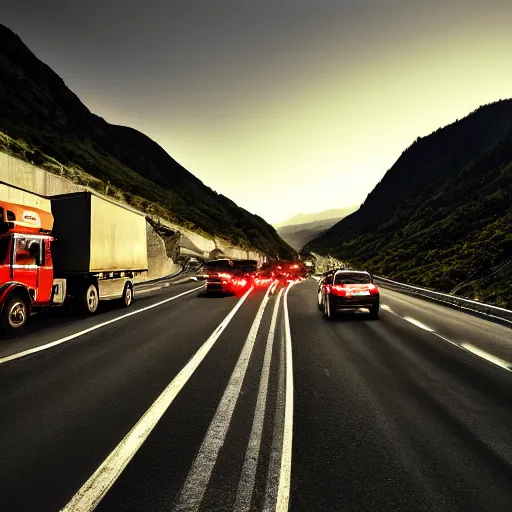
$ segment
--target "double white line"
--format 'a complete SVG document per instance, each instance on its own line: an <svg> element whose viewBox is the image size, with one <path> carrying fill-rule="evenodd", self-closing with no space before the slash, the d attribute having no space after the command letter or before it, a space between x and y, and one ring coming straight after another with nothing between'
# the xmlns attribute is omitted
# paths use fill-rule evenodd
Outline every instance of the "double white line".
<svg viewBox="0 0 512 512"><path fill-rule="evenodd" d="M285 289L283 304L284 326L284 341L281 337L276 410L274 420L273 438L267 475L263 508L265 512L275 511L286 512L289 506L292 454L293 422L293 375L291 338L287 300L291 285ZM242 512L249 511L251 506L262 437L271 361L280 301L283 290L281 289L277 297L272 316L268 337L254 418L248 446L239 484L234 510Z"/></svg>
<svg viewBox="0 0 512 512"><path fill-rule="evenodd" d="M238 512L244 512L250 510L251 503L254 490L255 480L260 451L267 398L267 395L274 341L279 305L283 289L281 289L277 296L272 315L267 342L260 381L257 400L251 432L240 480L234 509Z"/></svg>
<svg viewBox="0 0 512 512"><path fill-rule="evenodd" d="M220 451L224 444L248 366L261 322L272 288L264 296L238 360L197 456L188 475L175 507L174 512L195 512L199 510ZM290 331L286 298L290 285L284 295L284 326L286 346L282 346L286 354L286 366L282 357L280 367L280 380L285 382L285 397L278 396L276 400L285 402L284 415L276 414L274 421L274 433L275 441L272 446L271 463L268 470L265 503L265 510L274 510L284 512L288 510L290 487L293 418L293 380ZM262 438L270 374L270 369L280 301L284 289L280 289L274 306L268 335L253 422L238 488L234 510L238 512L246 512L250 510L254 490ZM283 392L282 385L278 391ZM271 482L278 482L277 486Z"/></svg>

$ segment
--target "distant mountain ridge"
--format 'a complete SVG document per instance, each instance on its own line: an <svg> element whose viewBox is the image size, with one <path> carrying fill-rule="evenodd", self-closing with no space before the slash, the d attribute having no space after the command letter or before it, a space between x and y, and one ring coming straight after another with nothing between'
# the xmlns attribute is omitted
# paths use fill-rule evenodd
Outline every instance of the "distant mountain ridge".
<svg viewBox="0 0 512 512"><path fill-rule="evenodd" d="M300 252L307 243L337 223L341 218L336 218L321 220L299 224L286 225L277 229L277 232L281 237L286 242L297 251Z"/></svg>
<svg viewBox="0 0 512 512"><path fill-rule="evenodd" d="M371 193L358 211L350 215L307 244L305 250L335 254L342 260L366 267L378 274L415 284L435 288L448 292L475 275L485 275L488 270L504 262L512 256L512 100L502 100L477 109L465 118L438 130L426 137L417 139L401 156ZM488 301L507 307L512 307L512 286L509 281L499 278L463 291L470 297Z"/></svg>
<svg viewBox="0 0 512 512"><path fill-rule="evenodd" d="M352 213L357 210L358 206L351 206L342 208L332 209L320 212L306 213L301 213L281 222L272 225L276 228L280 228L287 226L296 225L335 219L340 219Z"/></svg>
<svg viewBox="0 0 512 512"><path fill-rule="evenodd" d="M261 217L251 214L226 197L213 191L173 159L160 146L145 135L132 128L113 125L89 111L51 68L39 60L23 43L20 38L5 26L0 25L0 150L59 174L67 173L66 177L98 189L149 213L157 214L190 229L227 239L235 245L257 249L272 257L286 258L293 257L294 252Z"/></svg>

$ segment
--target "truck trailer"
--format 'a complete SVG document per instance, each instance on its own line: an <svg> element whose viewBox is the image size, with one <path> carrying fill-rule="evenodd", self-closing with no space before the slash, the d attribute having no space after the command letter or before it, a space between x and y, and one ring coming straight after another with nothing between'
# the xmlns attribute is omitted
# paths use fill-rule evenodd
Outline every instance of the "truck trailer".
<svg viewBox="0 0 512 512"><path fill-rule="evenodd" d="M31 314L40 310L74 301L87 315L96 313L100 300L118 300L120 305L127 307L131 305L134 296L133 287L135 277L144 278L148 268L147 255L146 222L144 215L90 192L80 192L44 198L5 184L0 184L0 326L4 332L12 333L22 328ZM2 199L24 198L24 205Z"/></svg>

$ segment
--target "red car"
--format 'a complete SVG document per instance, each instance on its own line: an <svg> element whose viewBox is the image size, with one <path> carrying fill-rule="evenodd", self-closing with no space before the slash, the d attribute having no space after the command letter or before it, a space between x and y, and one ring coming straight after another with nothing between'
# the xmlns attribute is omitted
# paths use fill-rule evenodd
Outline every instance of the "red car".
<svg viewBox="0 0 512 512"><path fill-rule="evenodd" d="M361 308L369 309L371 319L379 319L380 297L379 290L372 277L368 272L364 271L347 270L343 269L329 272L320 280L317 294L318 306L327 318L333 318L340 310L353 310Z"/></svg>

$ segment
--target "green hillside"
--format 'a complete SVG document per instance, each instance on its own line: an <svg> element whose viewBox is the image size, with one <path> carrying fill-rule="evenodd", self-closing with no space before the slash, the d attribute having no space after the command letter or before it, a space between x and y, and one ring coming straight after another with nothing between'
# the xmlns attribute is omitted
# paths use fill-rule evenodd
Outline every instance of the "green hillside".
<svg viewBox="0 0 512 512"><path fill-rule="evenodd" d="M480 108L467 117L418 140L405 151L372 192L360 209L308 244L305 249L325 253L329 252L343 260L366 267L375 273L409 283L450 292L462 283L471 282L470 286L460 287L460 294L512 308L512 286L507 263L512 257L512 100L504 100ZM505 270L496 272L502 266Z"/></svg>

